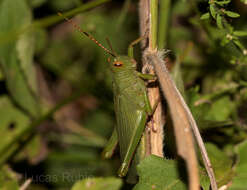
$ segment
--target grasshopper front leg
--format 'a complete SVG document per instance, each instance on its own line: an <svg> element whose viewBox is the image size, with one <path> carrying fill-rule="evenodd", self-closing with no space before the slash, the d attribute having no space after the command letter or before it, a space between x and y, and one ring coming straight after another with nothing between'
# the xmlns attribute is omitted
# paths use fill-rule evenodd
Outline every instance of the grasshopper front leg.
<svg viewBox="0 0 247 190"><path fill-rule="evenodd" d="M134 57L133 46L137 44L144 39L148 37L145 36L142 36L138 38L131 43L128 48L128 56L132 58Z"/></svg>
<svg viewBox="0 0 247 190"><path fill-rule="evenodd" d="M159 101L159 99L156 100L154 105L152 109L147 93L145 91L144 98L145 99L147 114L148 112L149 116L152 116L154 113L158 105ZM137 75L141 78L145 80L157 80L156 75L150 74L144 74L140 72L137 72Z"/></svg>
<svg viewBox="0 0 247 190"><path fill-rule="evenodd" d="M141 78L145 80L156 80L157 79L155 75L151 74L144 74L140 72L137 72L137 75Z"/></svg>

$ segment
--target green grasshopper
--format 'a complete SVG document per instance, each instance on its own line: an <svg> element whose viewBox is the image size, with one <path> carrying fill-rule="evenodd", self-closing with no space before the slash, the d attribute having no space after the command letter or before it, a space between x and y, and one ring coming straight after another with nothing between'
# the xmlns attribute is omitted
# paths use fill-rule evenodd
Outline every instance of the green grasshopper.
<svg viewBox="0 0 247 190"><path fill-rule="evenodd" d="M149 116L151 116L156 108L157 104L155 104L154 109L152 109L148 98L147 92L146 85L143 79L148 80L154 80L156 76L148 74L144 74L137 71L137 64L133 57L133 46L145 37L141 37L130 44L128 51L128 56L121 55L117 55L113 50L108 40L111 51L106 48L101 44L92 36L88 33L84 31L71 20L65 17L63 18L71 23L77 30L85 35L106 51L107 53L111 55L112 59L110 57L108 60L112 74L113 83L114 101L114 106L117 123L116 126L108 143L102 154L104 158L110 158L112 155L114 150L119 142L120 151L121 165L117 174L121 177L125 176L127 173L132 159L140 142L143 133ZM57 13L61 16L63 14Z"/></svg>

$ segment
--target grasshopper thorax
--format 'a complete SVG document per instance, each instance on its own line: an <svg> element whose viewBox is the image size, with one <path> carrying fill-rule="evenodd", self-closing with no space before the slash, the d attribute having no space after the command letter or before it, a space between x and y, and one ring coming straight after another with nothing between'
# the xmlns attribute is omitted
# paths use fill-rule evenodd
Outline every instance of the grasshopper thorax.
<svg viewBox="0 0 247 190"><path fill-rule="evenodd" d="M113 72L118 72L126 70L136 70L136 61L134 59L127 56L118 56L112 59L108 58L108 62L110 63L110 67Z"/></svg>

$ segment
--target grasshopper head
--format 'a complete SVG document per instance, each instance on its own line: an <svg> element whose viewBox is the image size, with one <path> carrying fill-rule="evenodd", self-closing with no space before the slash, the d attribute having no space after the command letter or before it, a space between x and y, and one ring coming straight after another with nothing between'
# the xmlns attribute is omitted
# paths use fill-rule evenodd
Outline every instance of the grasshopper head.
<svg viewBox="0 0 247 190"><path fill-rule="evenodd" d="M119 72L117 71L126 70L132 70L130 69L136 70L136 61L133 59L127 56L118 56L114 58L111 60L112 59L108 59L108 61L110 64L111 70L114 71Z"/></svg>

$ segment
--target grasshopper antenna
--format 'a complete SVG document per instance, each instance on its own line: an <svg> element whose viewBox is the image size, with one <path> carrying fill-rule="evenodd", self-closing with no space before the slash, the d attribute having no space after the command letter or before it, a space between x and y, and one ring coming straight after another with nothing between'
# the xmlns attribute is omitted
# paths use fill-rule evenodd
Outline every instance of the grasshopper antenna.
<svg viewBox="0 0 247 190"><path fill-rule="evenodd" d="M109 54L114 57L116 57L116 54L113 52L112 52L106 48L100 43L91 35L80 28L75 22L68 18L63 15L62 13L58 12L57 14L62 17L68 22L72 24L75 29L80 32L87 36L87 37L93 41L100 47L103 49Z"/></svg>
<svg viewBox="0 0 247 190"><path fill-rule="evenodd" d="M114 51L111 43L108 37L106 39L107 43L110 48L112 53L117 57L117 53Z"/></svg>

